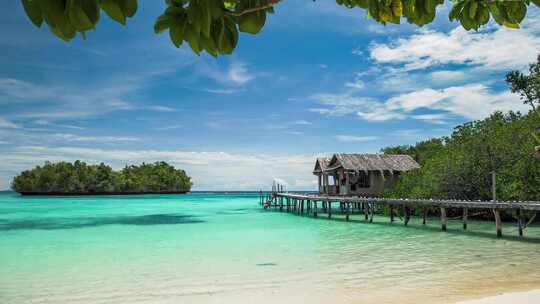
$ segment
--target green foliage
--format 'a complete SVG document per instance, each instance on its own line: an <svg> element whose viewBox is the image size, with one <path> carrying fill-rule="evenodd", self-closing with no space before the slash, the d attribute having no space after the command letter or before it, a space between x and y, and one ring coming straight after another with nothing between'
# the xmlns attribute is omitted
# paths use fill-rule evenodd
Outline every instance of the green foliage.
<svg viewBox="0 0 540 304"><path fill-rule="evenodd" d="M41 27L44 20L47 24L51 32L63 40L68 41L72 39L80 32L84 39L86 31L95 29L100 17L100 11L103 10L111 18L124 25L126 24L126 19L135 15L137 8L137 0L21 0L25 11L29 18L37 27Z"/></svg>
<svg viewBox="0 0 540 304"><path fill-rule="evenodd" d="M239 32L258 34L264 27L268 13L274 13L273 6L282 0L165 0L167 7L162 15L157 18L153 28L157 34L168 30L171 41L177 48L186 42L197 55L204 51L215 57L224 54L232 54L239 40ZM137 10L137 0L21 0L24 9L32 23L40 28L44 20L54 34L65 41L72 40L79 32L84 38L86 31L95 29L99 19L101 10L118 23L125 25L128 19L134 16ZM466 30L476 30L488 23L491 17L500 25L511 28L519 28L519 23L525 18L529 4L540 6L540 0L518 0L514 1L494 0L452 0L453 6L449 15L451 21L459 21ZM336 0L337 4L350 8L361 8L366 10L369 17L382 24L390 23L399 24L403 16L409 23L422 26L432 22L435 18L438 6L444 4L445 0Z"/></svg>
<svg viewBox="0 0 540 304"><path fill-rule="evenodd" d="M168 30L171 40L175 46L180 47L185 40L197 55L203 50L215 57L221 54L231 54L236 47L239 37L239 31L253 34L257 34L265 24L267 13L273 13L273 8L267 5L276 1L256 0L244 1L189 0L191 1L169 0L164 14L158 17L154 26L155 33L160 33Z"/></svg>
<svg viewBox="0 0 540 304"><path fill-rule="evenodd" d="M530 105L534 113L540 117L540 112L538 108L540 105L540 55L538 55L537 62L529 65L529 75L525 75L520 71L513 71L507 74L506 79L507 82L510 86L512 92L520 95L522 101L526 104ZM531 133L538 145L540 145L540 131L537 126ZM540 146L537 146L536 151L537 157L540 157Z"/></svg>
<svg viewBox="0 0 540 304"><path fill-rule="evenodd" d="M423 167L419 170L405 173L401 177L396 187L387 194L393 197L426 198L447 198L477 200L491 200L491 172L495 171L497 178L497 197L501 200L540 200L540 163L531 152L535 144L534 140L529 134L530 130L540 127L540 117L531 112L527 116L511 112L507 114L496 112L486 119L457 126L451 136L419 143L410 147L393 147L384 149L384 153L406 153L416 158Z"/></svg>
<svg viewBox="0 0 540 304"><path fill-rule="evenodd" d="M64 162L54 163L47 162L42 166L38 166L31 170L24 171L12 180L12 190L19 192L48 193L46 192L63 193L124 193L169 192L188 192L192 185L190 178L183 170L178 170L164 162L157 162L153 164L143 164L139 166L127 166L119 172L113 171L112 168L102 163L98 165L89 165L78 160L73 163Z"/></svg>

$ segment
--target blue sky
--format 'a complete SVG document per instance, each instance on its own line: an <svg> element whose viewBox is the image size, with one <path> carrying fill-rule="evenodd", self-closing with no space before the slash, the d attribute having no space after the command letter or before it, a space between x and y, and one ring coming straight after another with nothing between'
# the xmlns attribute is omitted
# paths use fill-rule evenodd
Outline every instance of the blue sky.
<svg viewBox="0 0 540 304"><path fill-rule="evenodd" d="M5 15L0 22L0 189L7 189L14 174L46 161L81 159L91 163L104 161L118 168L126 164L163 160L186 169L193 178L196 190L255 190L268 187L274 178L283 179L294 189L314 189L315 181L311 174L315 156L341 152L375 153L385 146L414 143L421 140L449 134L457 124L485 117L495 110L528 110L507 89L504 79L506 71L526 68L540 50L540 12L532 7L521 30L502 29L492 24L477 32L468 32L447 21L447 7L440 7L436 22L422 28L409 25L380 25L366 18L363 9L349 10L329 2L297 1L288 0L276 6L276 15L270 15L262 32L255 36L242 33L234 55L215 58L205 55L197 56L184 46L174 49L166 34L153 34L153 22L163 9L163 1L141 1L136 15L125 28L103 16L96 31L88 33L88 40L78 39L66 44L44 29L37 29L27 19L18 1L3 1L0 6Z"/></svg>

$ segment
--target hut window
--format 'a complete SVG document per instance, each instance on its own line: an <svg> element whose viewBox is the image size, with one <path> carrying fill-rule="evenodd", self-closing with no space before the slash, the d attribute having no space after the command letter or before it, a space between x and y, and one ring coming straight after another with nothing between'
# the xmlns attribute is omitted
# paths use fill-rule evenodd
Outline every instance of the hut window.
<svg viewBox="0 0 540 304"><path fill-rule="evenodd" d="M360 172L359 171L358 181L357 183L359 188L370 188L370 173Z"/></svg>

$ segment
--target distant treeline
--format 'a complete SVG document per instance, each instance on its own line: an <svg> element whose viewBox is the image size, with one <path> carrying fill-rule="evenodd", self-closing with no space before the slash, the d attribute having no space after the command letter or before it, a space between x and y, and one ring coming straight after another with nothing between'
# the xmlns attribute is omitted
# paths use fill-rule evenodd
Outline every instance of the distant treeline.
<svg viewBox="0 0 540 304"><path fill-rule="evenodd" d="M12 190L24 194L85 194L162 193L181 193L188 192L192 185L191 179L184 170L176 169L165 162L156 162L152 164L147 164L127 166L120 171L115 171L109 166L102 163L98 165L90 165L78 160L73 163L65 162L53 163L47 162L42 166L38 166L29 171L24 171L14 178L12 182Z"/></svg>
<svg viewBox="0 0 540 304"><path fill-rule="evenodd" d="M385 148L382 152L392 154L397 153L410 155L422 165L421 169L403 174L396 187L384 194L393 197L418 198L440 198L478 200L492 200L492 172L496 173L496 195L498 200L540 200L540 160L534 156L537 143L531 133L540 131L540 116L532 111L527 115L512 112L505 114L498 112L483 120L466 123L455 128L450 136L423 141L411 146L401 146Z"/></svg>

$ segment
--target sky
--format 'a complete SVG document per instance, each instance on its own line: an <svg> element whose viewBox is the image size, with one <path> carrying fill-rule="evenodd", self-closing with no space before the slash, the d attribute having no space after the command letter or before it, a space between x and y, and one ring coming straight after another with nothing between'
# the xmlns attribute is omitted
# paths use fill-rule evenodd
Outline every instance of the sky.
<svg viewBox="0 0 540 304"><path fill-rule="evenodd" d="M163 160L187 171L194 181L193 190L250 190L269 189L273 179L281 179L290 189L307 190L316 189L316 179L311 173L316 157L338 153L378 153L383 147L407 144L450 134L455 126L465 122L484 118L494 111L528 111L517 96L509 92L503 76L510 70L525 70L540 52L540 10L531 7L521 30L504 29L492 23L478 31L466 31L448 20L448 6L440 7L436 21L422 28L412 25L381 25L366 17L365 10L340 7L331 1L283 1L275 7L276 14L268 16L265 27L259 35L242 34L233 55L214 58L205 54L197 56L185 45L178 49L172 45L167 34L153 34L153 22L164 10L164 1L141 0L137 14L123 27L103 15L95 31L89 32L86 40L79 38L67 43L55 38L46 27L39 29L31 25L18 1L1 1L0 10L6 12L0 22L0 183L0 189L8 189L13 175L47 161L72 161L78 159L91 163L105 162L117 169L126 165Z"/></svg>

